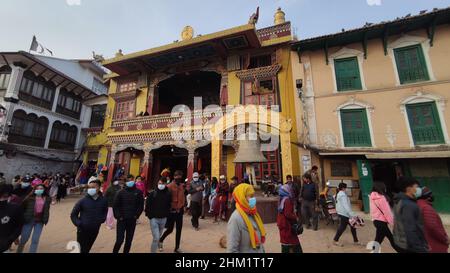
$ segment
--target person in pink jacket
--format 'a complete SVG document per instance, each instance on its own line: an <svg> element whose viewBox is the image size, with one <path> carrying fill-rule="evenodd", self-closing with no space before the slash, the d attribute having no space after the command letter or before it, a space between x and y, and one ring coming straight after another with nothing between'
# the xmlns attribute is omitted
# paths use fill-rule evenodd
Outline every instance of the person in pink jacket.
<svg viewBox="0 0 450 273"><path fill-rule="evenodd" d="M370 211L373 223L376 229L376 236L374 241L378 242L381 245L385 238L387 237L392 247L397 250L393 235L389 227L389 225L393 226L394 222L393 214L386 195L386 185L382 182L375 182L373 186L372 192L370 196Z"/></svg>
<svg viewBox="0 0 450 273"><path fill-rule="evenodd" d="M140 190L142 192L144 199L146 196L146 190L145 183L140 175L136 179L136 188Z"/></svg>

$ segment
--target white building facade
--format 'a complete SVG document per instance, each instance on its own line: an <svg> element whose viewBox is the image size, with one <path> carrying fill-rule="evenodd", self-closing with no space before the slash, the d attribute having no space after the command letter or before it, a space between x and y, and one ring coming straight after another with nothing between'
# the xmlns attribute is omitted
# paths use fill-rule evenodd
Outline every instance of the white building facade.
<svg viewBox="0 0 450 273"><path fill-rule="evenodd" d="M0 52L0 172L4 173L7 180L11 179L16 175L39 173L70 173L75 172L81 160L81 155L86 137L82 130L90 127L92 108L90 101L103 96L107 93L107 87L103 82L104 69L92 60L67 60L30 54L26 52Z"/></svg>

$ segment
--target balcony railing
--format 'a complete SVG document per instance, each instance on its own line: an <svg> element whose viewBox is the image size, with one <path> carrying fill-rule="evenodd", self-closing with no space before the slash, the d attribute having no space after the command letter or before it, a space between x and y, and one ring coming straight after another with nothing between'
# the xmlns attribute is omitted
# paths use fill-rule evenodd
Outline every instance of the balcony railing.
<svg viewBox="0 0 450 273"><path fill-rule="evenodd" d="M215 116L215 111L202 110L204 111L192 111L190 117L182 113L178 116L172 116L172 114L165 114L149 116L140 117L136 117L132 119L120 120L113 120L112 127L116 129L122 129L127 131L144 130L152 130L164 128L168 128L176 122L185 121L190 118L190 124L204 125L209 121L220 118ZM222 114L226 113L225 112L225 108L221 108Z"/></svg>

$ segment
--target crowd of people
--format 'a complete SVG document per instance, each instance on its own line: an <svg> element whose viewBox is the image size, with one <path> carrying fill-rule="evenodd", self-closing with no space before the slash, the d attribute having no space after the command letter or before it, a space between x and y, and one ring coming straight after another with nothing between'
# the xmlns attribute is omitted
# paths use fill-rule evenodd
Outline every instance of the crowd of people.
<svg viewBox="0 0 450 273"><path fill-rule="evenodd" d="M226 248L228 253L265 253L264 245L267 234L261 217L258 212L255 188L246 180L241 181L235 176L229 182L223 174L218 179L207 174L194 173L191 181L185 180L183 171L175 171L172 175L166 168L161 174L159 181L154 189L149 189L144 177L116 173L113 183L103 193L101 180L94 176L87 181L86 194L75 204L69 218L77 229L77 238L81 253L89 253L104 223L108 230L116 229L116 239L112 252L117 254L122 248L124 253L130 253L136 228L142 213L148 218L153 239L149 248L152 254L164 250L164 240L175 231L174 253L182 253L181 242L184 215L189 212L193 229L200 230L200 219L205 219L206 215L212 215L215 223L227 222ZM375 241L381 245L386 237L397 252L407 253L448 252L449 239L439 216L432 206L433 192L412 178L401 177L398 182L399 191L391 201L386 191L384 182L375 182L370 197L370 212L376 231ZM0 173L0 253L10 251L12 245L16 244L18 253L22 252L31 237L29 252L34 253L38 251L39 240L44 228L49 223L51 206L66 196L68 187L74 186L74 177L70 175L50 174L17 176L8 184ZM291 175L286 176L285 182L277 186L276 192L278 196L277 221L282 253L303 253L300 238L304 228L318 231L319 213L321 205L320 198L326 195L335 201L339 222L333 242L335 246L343 247L340 238L349 226L355 245L362 245L357 236L357 229L365 226L364 221L353 211L346 184L340 183L334 196L328 187L323 193L319 192L320 179L317 166L302 175L302 182L295 181Z"/></svg>

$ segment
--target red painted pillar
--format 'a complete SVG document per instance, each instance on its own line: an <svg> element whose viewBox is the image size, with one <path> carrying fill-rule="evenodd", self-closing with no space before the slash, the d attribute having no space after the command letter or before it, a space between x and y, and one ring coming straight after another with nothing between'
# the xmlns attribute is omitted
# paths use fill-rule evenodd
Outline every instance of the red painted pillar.
<svg viewBox="0 0 450 273"><path fill-rule="evenodd" d="M107 192L106 191L109 186L113 181L115 169L115 159L116 151L111 150L109 165L108 170L108 175L107 179L103 185L103 189L102 187L103 192Z"/></svg>

